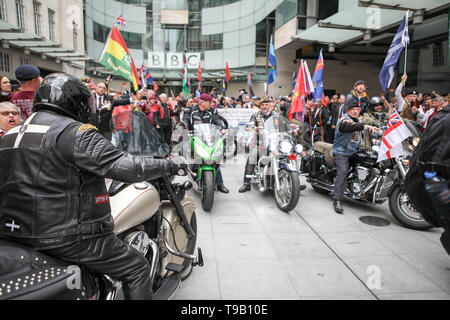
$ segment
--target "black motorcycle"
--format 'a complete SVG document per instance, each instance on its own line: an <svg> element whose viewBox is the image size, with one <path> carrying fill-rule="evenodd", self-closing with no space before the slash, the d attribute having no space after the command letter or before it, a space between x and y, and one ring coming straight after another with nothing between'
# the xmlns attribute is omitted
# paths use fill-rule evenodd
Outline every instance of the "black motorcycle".
<svg viewBox="0 0 450 320"><path fill-rule="evenodd" d="M345 193L345 198L371 204L382 204L388 201L391 213L398 222L405 227L417 230L428 230L433 228L413 206L410 202L403 185L409 165L409 159L405 157L401 159L397 158L384 161L377 163L379 146L373 146L370 151L361 151L351 157ZM333 145L325 142L316 142L312 139L312 148L307 156L303 158L301 171L316 192L329 195L334 189L334 180L336 176L336 171L333 154ZM418 145L418 138L414 137L404 142L410 150Z"/></svg>

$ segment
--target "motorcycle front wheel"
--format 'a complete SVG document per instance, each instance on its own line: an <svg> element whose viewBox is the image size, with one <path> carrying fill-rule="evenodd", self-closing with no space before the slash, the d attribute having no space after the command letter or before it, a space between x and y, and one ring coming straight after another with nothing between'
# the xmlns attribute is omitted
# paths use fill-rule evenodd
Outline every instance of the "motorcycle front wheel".
<svg viewBox="0 0 450 320"><path fill-rule="evenodd" d="M279 174L280 186L280 190L274 190L275 198L277 205L279 209L285 212L289 212L294 209L297 205L300 197L300 182L299 177L297 172L289 172L285 170L280 170Z"/></svg>
<svg viewBox="0 0 450 320"><path fill-rule="evenodd" d="M430 230L434 227L426 221L418 211L414 208L410 202L407 194L398 187L392 192L389 198L389 207L392 214L397 221L402 225L407 228L422 231Z"/></svg>
<svg viewBox="0 0 450 320"><path fill-rule="evenodd" d="M214 199L214 191L215 187L214 174L212 171L204 171L203 174L203 179L202 200L202 207L204 211L208 212L212 210Z"/></svg>

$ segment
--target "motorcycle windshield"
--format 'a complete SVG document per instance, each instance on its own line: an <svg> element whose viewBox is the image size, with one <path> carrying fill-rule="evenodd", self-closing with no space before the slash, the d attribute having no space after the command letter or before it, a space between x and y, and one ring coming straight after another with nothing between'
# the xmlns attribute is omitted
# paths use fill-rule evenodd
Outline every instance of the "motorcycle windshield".
<svg viewBox="0 0 450 320"><path fill-rule="evenodd" d="M194 135L197 137L210 148L214 147L222 136L221 132L221 128L215 125L211 124L200 124L194 126Z"/></svg>
<svg viewBox="0 0 450 320"><path fill-rule="evenodd" d="M278 115L274 115L265 121L264 125L263 134L263 139L264 147L271 151L278 152L280 148L280 143L285 140L290 140L290 136L286 133L289 129L289 123L287 119L282 116Z"/></svg>
<svg viewBox="0 0 450 320"><path fill-rule="evenodd" d="M168 157L170 153L170 148L161 138L158 132L145 114L139 111L135 111L125 110L120 112L120 109L116 109L113 114L112 122L113 130L113 139L112 143L121 150L133 155L146 156L163 159Z"/></svg>

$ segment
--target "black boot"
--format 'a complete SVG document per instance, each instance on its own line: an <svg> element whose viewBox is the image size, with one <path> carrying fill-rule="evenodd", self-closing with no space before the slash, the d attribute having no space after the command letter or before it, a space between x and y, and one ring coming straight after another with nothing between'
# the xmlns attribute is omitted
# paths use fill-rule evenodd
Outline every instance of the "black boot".
<svg viewBox="0 0 450 320"><path fill-rule="evenodd" d="M300 191L303 191L307 189L307 186L305 185L300 185Z"/></svg>
<svg viewBox="0 0 450 320"><path fill-rule="evenodd" d="M251 191L251 185L248 183L244 183L244 185L240 188L239 193L244 193L250 191Z"/></svg>
<svg viewBox="0 0 450 320"><path fill-rule="evenodd" d="M227 194L229 194L230 191L223 185L219 185L216 187L218 188L216 189L222 193Z"/></svg>
<svg viewBox="0 0 450 320"><path fill-rule="evenodd" d="M337 200L334 200L334 208L335 212L339 214L343 214L344 212L344 210L342 206L342 202Z"/></svg>

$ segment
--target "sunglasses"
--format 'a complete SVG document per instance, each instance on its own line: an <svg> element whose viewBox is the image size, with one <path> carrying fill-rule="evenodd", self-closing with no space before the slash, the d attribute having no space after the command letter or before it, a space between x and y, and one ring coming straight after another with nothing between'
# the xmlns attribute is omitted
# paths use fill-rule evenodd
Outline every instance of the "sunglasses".
<svg viewBox="0 0 450 320"><path fill-rule="evenodd" d="M14 116L18 116L20 113L16 111L7 111L5 112L0 112L1 115L7 117L5 116L9 116L11 114Z"/></svg>

